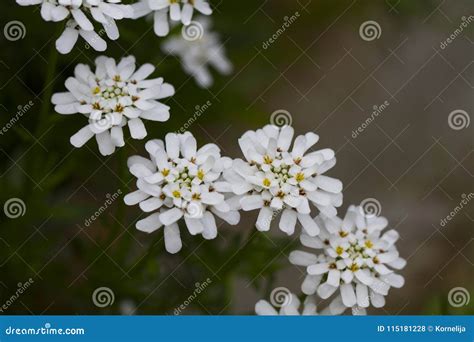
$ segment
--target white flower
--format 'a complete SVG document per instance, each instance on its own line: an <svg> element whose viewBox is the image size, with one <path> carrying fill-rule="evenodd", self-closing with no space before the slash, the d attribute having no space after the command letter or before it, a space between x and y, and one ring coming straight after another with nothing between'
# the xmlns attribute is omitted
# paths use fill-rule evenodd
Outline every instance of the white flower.
<svg viewBox="0 0 474 342"><path fill-rule="evenodd" d="M210 31L210 20L201 16L197 21L193 21L190 25L183 29L182 35L170 38L162 44L162 50L167 53L179 57L185 72L195 78L196 81L201 87L206 88L211 86L213 82L209 67L212 67L222 74L227 75L231 73L233 66L227 58L223 47L217 34Z"/></svg>
<svg viewBox="0 0 474 342"><path fill-rule="evenodd" d="M293 234L298 219L304 230L311 236L316 236L320 230L317 224L312 218L310 204L314 205L320 212L328 216L334 216L338 213L335 208L342 204L342 184L339 180L322 175L328 170L334 166L336 161L332 149L324 149L312 152L306 153L320 138L312 132L296 137L291 150L294 131L290 126L279 127L272 125L267 125L262 129L247 132L239 139L239 143L246 160L237 159L233 161L232 169L226 170L224 177L230 182L243 210L248 211L258 209L260 210L256 224L257 229L263 231L269 230L272 218L282 212L279 228L289 235Z"/></svg>
<svg viewBox="0 0 474 342"><path fill-rule="evenodd" d="M307 266L307 275L302 285L302 292L308 295L316 293L323 299L329 298L339 289L342 304L346 307L353 308L353 314L363 314L368 306L381 307L385 306L385 298L391 286L398 288L404 286L404 278L400 275L396 274L393 269L402 269L407 262L400 257L395 245L400 235L394 230L390 230L382 234L388 223L384 217L370 217L365 215L361 207L351 206L342 220L337 217L330 218L317 217L316 222L321 229L320 235L316 237L311 237L305 234L301 235L300 240L303 245L310 248L322 251L317 255L302 251L295 251L290 254L290 262L296 265Z"/></svg>
<svg viewBox="0 0 474 342"><path fill-rule="evenodd" d="M201 234L205 239L214 239L217 235L217 228L214 215L233 225L237 224L240 218L239 213L231 209L225 198L224 193L230 191L230 185L221 179L222 172L225 166L230 163L230 159L221 157L219 148L213 144L206 144L198 150L196 141L190 132L182 134L168 133L165 138L165 143L161 140L150 140L145 146L150 155L150 159L137 156L129 157L128 164L131 173L137 177L137 183L138 190L127 195L124 199L127 205L139 204L141 209L145 212L154 212L149 216L137 222L136 226L139 230L150 233L163 226L166 250L171 253L177 253L182 247L178 222L182 217L191 235Z"/></svg>
<svg viewBox="0 0 474 342"><path fill-rule="evenodd" d="M213 14L208 2L204 0L140 0L139 2L132 5L134 13L134 18L138 18L153 13L154 19L154 31L156 35L162 37L168 35L170 28L170 20L173 22L180 22L184 25L189 25L191 22L194 10L195 9L202 14L207 15Z"/></svg>
<svg viewBox="0 0 474 342"><path fill-rule="evenodd" d="M69 53L72 49L77 41L79 35L83 37L89 45L98 51L104 51L107 47L106 43L101 37L103 31L111 40L115 40L120 36L115 21L125 18L130 18L133 14L131 5L122 5L120 0L16 0L19 5L24 6L41 4L41 15L45 21L52 21L56 22L68 19L65 30L56 42L56 47L59 52L63 54ZM103 29L97 34L94 30L93 21L102 25Z"/></svg>
<svg viewBox="0 0 474 342"><path fill-rule="evenodd" d="M65 85L68 92L54 94L52 99L56 112L65 115L79 113L88 118L89 123L70 138L71 144L76 147L81 147L91 138L95 135L101 155L109 155L113 153L116 147L124 146L123 127L128 126L132 139L142 139L148 135L142 120L163 121L169 120L169 107L159 102L158 100L174 95L174 88L170 84L164 83L162 78L146 79L156 68L150 64L144 64L137 71L134 56L124 57L117 65L114 59L101 56L95 60L96 68L94 72L87 65L78 64L75 69L75 76L67 79Z"/></svg>

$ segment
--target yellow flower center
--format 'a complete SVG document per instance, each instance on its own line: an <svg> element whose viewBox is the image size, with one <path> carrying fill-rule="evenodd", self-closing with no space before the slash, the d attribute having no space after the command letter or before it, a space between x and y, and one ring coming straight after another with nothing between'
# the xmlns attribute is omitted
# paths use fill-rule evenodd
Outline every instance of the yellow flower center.
<svg viewBox="0 0 474 342"><path fill-rule="evenodd" d="M336 253L339 255L341 255L344 251L344 249L340 246L339 245L336 249Z"/></svg>
<svg viewBox="0 0 474 342"><path fill-rule="evenodd" d="M263 183L264 186L269 187L271 185L271 181L267 178L265 178L262 183Z"/></svg>
<svg viewBox="0 0 474 342"><path fill-rule="evenodd" d="M365 243L365 246L368 248L372 248L373 246L373 244L371 240L367 240Z"/></svg>
<svg viewBox="0 0 474 342"><path fill-rule="evenodd" d="M176 190L174 191L172 192L174 193L172 193L175 198L180 198L181 196L181 195L180 191Z"/></svg>
<svg viewBox="0 0 474 342"><path fill-rule="evenodd" d="M339 233L340 237L346 237L349 233L344 231L340 231Z"/></svg>
<svg viewBox="0 0 474 342"><path fill-rule="evenodd" d="M168 176L170 172L170 170L165 168L166 169L161 170L163 171L161 172L164 177Z"/></svg>
<svg viewBox="0 0 474 342"><path fill-rule="evenodd" d="M264 159L264 163L266 164L270 164L274 161L273 160L270 156L266 155L262 158Z"/></svg>
<svg viewBox="0 0 474 342"><path fill-rule="evenodd" d="M205 174L203 170L201 169L200 168L197 174L197 177L201 180L203 180Z"/></svg>
<svg viewBox="0 0 474 342"><path fill-rule="evenodd" d="M300 172L296 174L295 177L296 181L299 182L303 181L305 178L304 174Z"/></svg>
<svg viewBox="0 0 474 342"><path fill-rule="evenodd" d="M357 264L353 263L350 267L350 270L353 272L357 272L355 271L359 270L359 266Z"/></svg>

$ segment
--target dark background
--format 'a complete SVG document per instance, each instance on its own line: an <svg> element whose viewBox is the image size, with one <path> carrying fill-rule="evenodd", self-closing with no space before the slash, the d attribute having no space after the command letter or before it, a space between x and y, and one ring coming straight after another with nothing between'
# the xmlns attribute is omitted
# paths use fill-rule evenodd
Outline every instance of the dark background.
<svg viewBox="0 0 474 342"><path fill-rule="evenodd" d="M214 28L220 34L235 69L231 76L216 76L215 86L203 91L182 70L178 59L160 52L160 39L152 32L152 23L146 20L118 22L121 36L117 42L110 42L106 54L118 58L132 53L140 64L151 62L157 66L156 74L175 86L177 94L166 102L171 106L171 119L165 123L147 122L148 138L163 138L167 132L178 130L193 114L195 106L211 101L211 107L189 128L201 144L214 141L227 156L240 157L237 140L247 129L255 129L269 122L271 113L282 108L291 113L296 133L315 132L321 136L318 146L336 149L338 164L328 174L344 181L344 213L348 205L373 197L381 201L382 213L400 233L399 251L409 261L402 273L406 280L405 288L391 290L385 309L369 311L375 314L473 314L473 302L458 309L449 305L447 298L451 288L462 287L472 294L474 275L473 229L474 211L471 202L443 227L440 222L473 190L473 123L458 131L448 126L448 115L455 110L464 110L472 118L474 77L473 56L474 22L443 50L439 45L461 25L463 16L474 15L473 1L394 1L243 0L239 1L212 1ZM274 286L286 286L297 293L305 271L290 265L286 256L298 245L295 237L284 237L275 228L271 234L258 233L252 226L257 213L246 214L238 227L220 226L218 239L209 242L183 234L185 246L177 256L165 253L161 231L149 236L134 229L136 220L144 216L138 207L125 208L121 197L92 226L85 227L85 220L104 204L109 193L134 191L134 183L126 167L126 158L134 153L144 154L143 141L132 141L110 157L100 156L94 139L81 149L72 148L68 139L85 123L83 116L63 116L55 113L50 104L51 93L64 91L64 82L78 62L92 64L98 54L80 41L68 56L57 55L53 44L63 24L43 22L37 7L20 7L12 0L0 2L1 28L14 19L22 22L27 30L24 38L13 42L0 37L0 123L2 127L15 115L18 106L35 103L9 131L0 137L0 204L11 198L21 198L26 206L25 215L14 220L0 215L0 305L31 277L35 281L8 310L8 314L119 314L129 305L140 314L170 314L194 292L196 282L213 281L182 313L221 314L252 313L256 300L267 297ZM105 285L115 293L114 305L98 309L90 299L94 290ZM359 35L359 26L370 19L379 23L382 31L379 39L364 42ZM388 101L390 105L355 139L351 133L369 117L373 107ZM295 11L300 17L266 50L263 45Z"/></svg>

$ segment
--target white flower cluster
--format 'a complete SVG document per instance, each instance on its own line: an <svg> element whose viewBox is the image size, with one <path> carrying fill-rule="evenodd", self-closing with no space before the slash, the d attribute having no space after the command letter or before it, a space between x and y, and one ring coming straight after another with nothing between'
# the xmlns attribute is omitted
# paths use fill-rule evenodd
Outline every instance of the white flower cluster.
<svg viewBox="0 0 474 342"><path fill-rule="evenodd" d="M342 184L339 180L323 175L337 163L332 149L325 149L308 152L319 139L318 135L311 132L297 137L293 143L294 129L290 126L278 127L274 125L268 125L259 130L246 132L239 140L239 145L246 160L237 159L233 161L232 168L225 171L224 177L232 186L232 190L237 196L241 207L244 211L259 210L256 226L258 230L268 231L273 218L281 212L279 227L282 231L289 235L294 233L297 220L301 223L304 230L309 236L315 236L319 234L320 228L311 215L313 206L328 217L336 216L337 212L335 208L342 204Z"/></svg>
<svg viewBox="0 0 474 342"><path fill-rule="evenodd" d="M337 217L331 218L321 217L317 219L321 227L321 234L317 237L302 235L300 241L306 247L320 250L319 254L313 254L301 251L295 251L290 254L290 261L295 265L307 266L308 274L302 286L302 291L306 294L316 293L325 300L339 290L344 305L350 308L355 307L359 309L368 308L370 304L378 308L385 305L385 297L391 287L401 288L404 283L404 278L393 271L403 268L406 263L404 259L400 258L395 244L400 235L394 230L382 231L387 227L388 223L384 217L370 216L366 215L361 207L350 206L343 220Z"/></svg>
<svg viewBox="0 0 474 342"><path fill-rule="evenodd" d="M174 55L179 57L183 66L184 71L195 79L199 86L206 88L210 87L213 83L213 79L208 67L212 67L222 74L227 75L232 72L232 65L225 55L224 47L221 43L217 33L210 31L210 20L204 17L200 17L183 30L181 35L171 37L162 44L162 50L170 55Z"/></svg>
<svg viewBox="0 0 474 342"><path fill-rule="evenodd" d="M204 0L141 0L133 5L134 14L134 18L139 18L153 13L154 21L154 31L157 36L163 37L169 34L170 28L170 21L173 23L180 22L186 26L191 24L193 14L195 9L203 15L208 15L212 14L212 10L208 2Z"/></svg>
<svg viewBox="0 0 474 342"><path fill-rule="evenodd" d="M162 78L146 79L156 70L152 64L145 64L136 70L135 58L131 56L122 58L118 64L114 59L101 56L95 60L96 68L94 72L87 65L78 64L75 69L75 76L67 79L65 85L68 91L54 94L52 99L56 112L66 115L80 113L88 119L89 123L79 131L71 137L71 144L76 147L81 147L91 138L95 135L101 155L111 155L117 147L125 146L123 127L128 126L132 139L142 139L148 135L142 120L161 121L167 121L170 115L168 106L163 104L158 100L174 95L174 88L170 84L164 83Z"/></svg>
<svg viewBox="0 0 474 342"><path fill-rule="evenodd" d="M360 206L350 206L344 218L320 216L314 218L321 230L318 236L312 237L305 233L300 236L300 240L303 246L318 251L314 253L298 250L290 253L290 262L295 265L307 267L307 275L301 286L302 292L309 296L317 295L323 299L334 298L328 308L327 314L341 314L348 308L352 309L352 314L365 314L367 308L371 305L376 308L384 307L385 303L385 298L391 287L399 288L404 285L404 278L395 272L405 267L406 261L400 257L395 244L400 235L393 229L383 232L389 223L385 218L366 214Z"/></svg>
<svg viewBox="0 0 474 342"><path fill-rule="evenodd" d="M109 39L114 40L118 39L119 33L115 20L119 20L132 17L132 6L121 4L121 0L15 0L20 6L41 5L41 15L44 20L56 22L67 20L66 27L62 34L56 42L56 47L59 52L63 54L67 54L71 51L78 39L79 35L86 41L88 45L98 51L105 51L108 45L101 36L104 31ZM98 34L94 30L94 26L93 22L100 24L103 28Z"/></svg>
<svg viewBox="0 0 474 342"><path fill-rule="evenodd" d="M138 190L127 195L124 199L127 205L139 204L140 208L145 212L154 212L149 216L137 222L136 228L149 234L164 225L164 233L166 250L171 253L177 253L182 246L179 227L177 221L183 218L190 234L195 235L200 234L206 239L214 239L217 235L217 227L214 215L233 225L238 224L240 217L239 212L231 208L225 196L230 187L222 178L222 172L231 160L221 157L219 148L213 144L208 144L198 149L196 140L191 133L178 134L168 133L164 140L150 140L145 146L150 156L149 159L137 156L131 157L128 162L129 170L137 179L136 183Z"/></svg>

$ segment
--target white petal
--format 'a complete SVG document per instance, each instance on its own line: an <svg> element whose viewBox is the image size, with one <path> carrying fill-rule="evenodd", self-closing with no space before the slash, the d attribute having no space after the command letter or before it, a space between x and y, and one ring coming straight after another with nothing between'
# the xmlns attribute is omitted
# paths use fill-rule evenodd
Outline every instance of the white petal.
<svg viewBox="0 0 474 342"><path fill-rule="evenodd" d="M214 217L210 212L206 211L203 216L201 220L204 229L202 234L204 238L208 240L216 238L217 234L217 229L216 222Z"/></svg>
<svg viewBox="0 0 474 342"><path fill-rule="evenodd" d="M124 200L125 204L129 206L134 205L144 200L149 197L149 195L139 190L137 190L133 192L128 194L124 197Z"/></svg>
<svg viewBox="0 0 474 342"><path fill-rule="evenodd" d="M271 223L273 216L274 211L268 207L266 206L265 206L260 209L256 224L256 228L260 231L268 231L270 228Z"/></svg>
<svg viewBox="0 0 474 342"><path fill-rule="evenodd" d="M96 137L96 141L97 141L100 153L104 156L111 155L115 150L115 146L112 141L110 133L107 131L95 135L97 136Z"/></svg>
<svg viewBox="0 0 474 342"><path fill-rule="evenodd" d="M319 234L320 230L320 229L316 223L309 214L302 214L298 213L298 219L302 225L304 229L308 234L310 236L315 236Z"/></svg>
<svg viewBox="0 0 474 342"><path fill-rule="evenodd" d="M340 287L341 294L343 303L347 307L353 307L357 302L356 296L354 292L353 285L351 284L342 284Z"/></svg>
<svg viewBox="0 0 474 342"><path fill-rule="evenodd" d="M78 9L71 9L70 11L74 19L81 28L86 31L92 31L94 28L92 24L82 10Z"/></svg>
<svg viewBox="0 0 474 342"><path fill-rule="evenodd" d="M162 213L161 212L160 219L162 223L167 226L172 224L180 219L183 215L183 213L181 209L176 208L172 208Z"/></svg>
<svg viewBox="0 0 474 342"><path fill-rule="evenodd" d="M180 251L182 247L182 242L180 236L179 226L176 224L171 224L173 225L169 225L165 226L164 232L165 246L166 249L169 253L174 254Z"/></svg>
<svg viewBox="0 0 474 342"><path fill-rule="evenodd" d="M329 271L329 267L328 263L319 263L317 264L316 264L308 266L307 270L308 274L313 275L318 275L323 274Z"/></svg>
<svg viewBox="0 0 474 342"><path fill-rule="evenodd" d="M342 182L337 179L322 175L318 175L315 180L315 184L322 189L332 193L338 193L342 191Z"/></svg>
<svg viewBox="0 0 474 342"><path fill-rule="evenodd" d="M89 126L85 126L72 136L71 135L70 141L73 146L79 148L83 146L86 142L94 136L94 133L90 130Z"/></svg>
<svg viewBox="0 0 474 342"><path fill-rule="evenodd" d="M318 288L317 292L319 296L323 299L326 299L330 297L337 289L337 287L332 286L326 283L322 283Z"/></svg>
<svg viewBox="0 0 474 342"><path fill-rule="evenodd" d="M145 127L141 119L137 118L135 118L128 121L128 124L132 138L137 139L142 139L146 137L147 136L147 132Z"/></svg>
<svg viewBox="0 0 474 342"><path fill-rule="evenodd" d="M62 54L66 54L70 52L74 46L77 41L79 34L79 32L75 29L68 27L67 27L56 41L55 46L56 44L56 49Z"/></svg>
<svg viewBox="0 0 474 342"><path fill-rule="evenodd" d="M196 235L203 232L204 231L204 227L200 219L196 218L192 218L187 216L185 216L185 221L188 229L191 235Z"/></svg>
<svg viewBox="0 0 474 342"><path fill-rule="evenodd" d="M249 211L257 209L262 208L264 203L262 197L259 195L251 195L249 196L244 196L241 200L240 202L244 211Z"/></svg>
<svg viewBox="0 0 474 342"><path fill-rule="evenodd" d="M80 30L79 33L84 39L94 50L99 51L105 51L107 47L107 44L104 39L101 38L96 32L92 31L88 31Z"/></svg>
<svg viewBox="0 0 474 342"><path fill-rule="evenodd" d="M373 281L373 277L371 275L369 270L365 269L361 270L358 270L355 272L354 273L357 279L366 285L371 285Z"/></svg>
<svg viewBox="0 0 474 342"><path fill-rule="evenodd" d="M279 135L277 145L280 149L284 151L288 151L291 144L292 138L293 140L294 129L290 126L286 126L282 127Z"/></svg>
<svg viewBox="0 0 474 342"><path fill-rule="evenodd" d="M160 213L154 213L146 218L141 220L136 223L136 228L139 230L147 233L151 233L155 231L162 226L162 224L159 218Z"/></svg>
<svg viewBox="0 0 474 342"><path fill-rule="evenodd" d="M302 266L309 266L317 263L317 256L313 254L306 252L297 250L290 253L289 258L289 260L292 264Z"/></svg>
<svg viewBox="0 0 474 342"><path fill-rule="evenodd" d="M111 128L111 139L115 146L120 147L124 146L125 144L122 127L117 126L115 126Z"/></svg>
<svg viewBox="0 0 474 342"><path fill-rule="evenodd" d="M339 286L340 282L340 271L335 269L331 269L330 271L329 269L327 281L328 284L336 287Z"/></svg>
<svg viewBox="0 0 474 342"><path fill-rule="evenodd" d="M257 315L266 316L278 315L278 313L267 301L263 300L259 300L256 304L255 307L255 311Z"/></svg>
<svg viewBox="0 0 474 342"><path fill-rule="evenodd" d="M297 215L295 211L290 209L285 209L282 214L279 224L279 228L284 232L289 235L291 235L294 233L297 217Z"/></svg>
<svg viewBox="0 0 474 342"><path fill-rule="evenodd" d="M159 198L155 197L152 197L148 199L141 202L140 203L139 205L141 209L145 212L151 212L156 210L162 206L163 205L163 201Z"/></svg>
<svg viewBox="0 0 474 342"><path fill-rule="evenodd" d="M181 20L184 25L188 25L192 22L191 21L193 13L193 7L191 4L187 3L188 4L184 4L183 7L181 15Z"/></svg>
<svg viewBox="0 0 474 342"><path fill-rule="evenodd" d="M154 16L154 31L157 36L161 37L165 37L169 32L169 25L168 21L167 12L165 11L155 11Z"/></svg>
<svg viewBox="0 0 474 342"><path fill-rule="evenodd" d="M369 298L368 289L366 285L361 284L357 284L356 287L357 305L364 308L369 306Z"/></svg>

